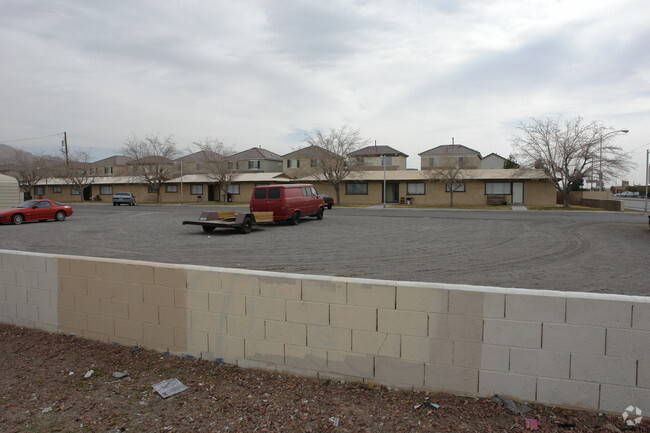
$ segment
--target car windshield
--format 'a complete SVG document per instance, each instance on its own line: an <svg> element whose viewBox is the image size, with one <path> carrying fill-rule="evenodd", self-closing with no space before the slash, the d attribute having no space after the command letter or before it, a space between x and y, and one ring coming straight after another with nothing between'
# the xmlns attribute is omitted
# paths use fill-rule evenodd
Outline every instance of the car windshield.
<svg viewBox="0 0 650 433"><path fill-rule="evenodd" d="M16 206L18 208L30 208L34 206L38 201L36 200L28 200Z"/></svg>
<svg viewBox="0 0 650 433"><path fill-rule="evenodd" d="M118 196L128 196L131 194L129 193L119 192L114 195Z"/></svg>

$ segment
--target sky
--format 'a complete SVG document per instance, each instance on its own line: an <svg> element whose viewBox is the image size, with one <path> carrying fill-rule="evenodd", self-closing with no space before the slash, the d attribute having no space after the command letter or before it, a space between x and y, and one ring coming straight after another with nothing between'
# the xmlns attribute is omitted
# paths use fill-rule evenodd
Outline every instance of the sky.
<svg viewBox="0 0 650 433"><path fill-rule="evenodd" d="M32 152L57 153L65 130L70 151L86 151L94 161L119 153L129 136L171 135L184 153L197 150L192 143L211 136L241 151L260 146L282 155L304 146L305 133L350 125L371 143L388 145L409 155L408 167L420 168L419 153L453 141L488 155L493 152L506 157L513 152L511 140L519 124L534 118L582 118L631 132L617 136L616 144L628 152L638 167L610 183L644 184L646 152L650 145L650 4L647 0L398 0L319 1L293 0L149 0L0 0L0 142Z"/></svg>

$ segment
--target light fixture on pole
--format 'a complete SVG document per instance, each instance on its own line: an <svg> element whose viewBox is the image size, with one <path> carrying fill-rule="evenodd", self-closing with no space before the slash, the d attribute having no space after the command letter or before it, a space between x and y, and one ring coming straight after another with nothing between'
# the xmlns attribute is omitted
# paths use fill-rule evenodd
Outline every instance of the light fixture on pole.
<svg viewBox="0 0 650 433"><path fill-rule="evenodd" d="M600 134L600 144L599 167L599 191L604 191L603 177L602 166L602 153L603 139L611 136L617 133L627 133L630 131L627 129L618 130L612 131L604 135Z"/></svg>

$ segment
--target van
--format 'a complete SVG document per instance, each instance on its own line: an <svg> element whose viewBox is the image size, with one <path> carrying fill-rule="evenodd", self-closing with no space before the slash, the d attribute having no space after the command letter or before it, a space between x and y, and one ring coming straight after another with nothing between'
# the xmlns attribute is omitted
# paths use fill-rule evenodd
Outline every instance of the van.
<svg viewBox="0 0 650 433"><path fill-rule="evenodd" d="M294 225L298 224L300 218L304 216L311 216L315 217L319 220L323 220L324 210L324 202L322 198L311 184L289 184L285 185L267 185L254 187L250 202L250 212L273 212L273 221L286 221L290 224Z"/></svg>

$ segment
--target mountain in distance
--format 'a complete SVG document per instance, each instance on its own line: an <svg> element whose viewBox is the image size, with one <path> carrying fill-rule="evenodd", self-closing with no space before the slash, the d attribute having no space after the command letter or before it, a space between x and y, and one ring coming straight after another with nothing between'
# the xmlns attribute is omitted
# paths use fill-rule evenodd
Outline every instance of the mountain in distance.
<svg viewBox="0 0 650 433"><path fill-rule="evenodd" d="M22 156L29 158L35 156L30 152L24 151L2 143L0 143L0 160L9 160L14 158L17 152L24 155Z"/></svg>

